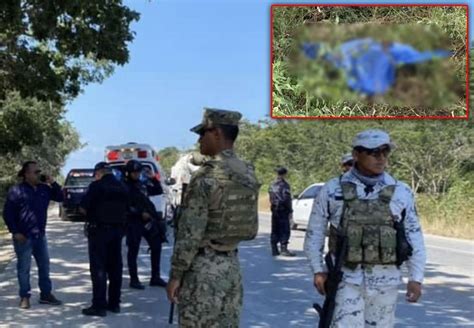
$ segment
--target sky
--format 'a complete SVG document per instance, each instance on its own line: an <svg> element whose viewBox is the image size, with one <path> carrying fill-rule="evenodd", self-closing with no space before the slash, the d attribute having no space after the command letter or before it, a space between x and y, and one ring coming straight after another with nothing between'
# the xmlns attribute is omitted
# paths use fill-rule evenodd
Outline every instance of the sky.
<svg viewBox="0 0 474 328"><path fill-rule="evenodd" d="M147 143L158 149L174 146L181 150L190 149L197 141L197 135L188 130L201 121L203 107L239 110L245 118L253 123L270 115L270 7L272 3L289 3L289 1L249 0L201 0L198 4L191 0L129 0L124 3L141 14L140 20L131 25L136 34L134 41L129 45L130 59L128 64L116 68L115 73L101 84L88 84L80 96L67 105L66 119L72 123L79 133L84 147L69 156L62 170L64 175L72 168L92 167L99 161L103 160L105 146L130 142ZM406 1L415 4L469 4L470 41L474 40L472 31L474 2L470 0L464 1L449 0L439 1ZM335 1L325 0L325 4L375 3L379 4L404 3L404 1ZM314 0L297 2L316 4Z"/></svg>

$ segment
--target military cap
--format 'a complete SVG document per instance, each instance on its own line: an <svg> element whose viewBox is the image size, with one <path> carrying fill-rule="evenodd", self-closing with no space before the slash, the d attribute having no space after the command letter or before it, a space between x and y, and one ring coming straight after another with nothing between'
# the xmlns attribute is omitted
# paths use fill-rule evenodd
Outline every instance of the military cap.
<svg viewBox="0 0 474 328"><path fill-rule="evenodd" d="M363 147L368 149L372 149L377 148L383 145L389 145L390 149L394 149L395 145L391 141L390 137L388 133L382 130L376 129L368 129L357 134L353 140L352 145L353 148L358 147Z"/></svg>
<svg viewBox="0 0 474 328"><path fill-rule="evenodd" d="M94 172L96 172L100 170L107 169L111 168L110 167L108 163L101 161L102 162L98 162L94 167Z"/></svg>
<svg viewBox="0 0 474 328"><path fill-rule="evenodd" d="M347 153L343 155L341 159L341 163L342 165L350 161L353 161L353 158L351 153Z"/></svg>
<svg viewBox="0 0 474 328"><path fill-rule="evenodd" d="M288 173L288 172L287 168L283 167L279 167L275 170L278 175L283 175Z"/></svg>
<svg viewBox="0 0 474 328"><path fill-rule="evenodd" d="M204 108L203 119L201 123L191 129L192 132L199 134L205 129L217 127L215 126L219 125L229 125L238 126L240 120L242 116L242 114L236 111L232 111L219 109L208 108Z"/></svg>

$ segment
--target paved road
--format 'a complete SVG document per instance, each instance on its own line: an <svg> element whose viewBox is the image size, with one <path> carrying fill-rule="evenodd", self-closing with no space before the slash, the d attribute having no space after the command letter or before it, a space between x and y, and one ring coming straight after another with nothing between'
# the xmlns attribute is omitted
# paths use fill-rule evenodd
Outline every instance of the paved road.
<svg viewBox="0 0 474 328"><path fill-rule="evenodd" d="M164 288L148 288L142 292L128 289L128 277L124 269L122 314L109 314L106 318L83 317L79 310L89 304L91 292L86 249L81 223L61 222L54 213L50 218L48 232L50 244L51 270L56 293L66 304L61 307L50 307L35 303L38 296L35 267L32 276L33 296L32 309L24 311L17 309L18 301L14 259L0 275L0 325L12 327L28 325L46 327L60 326L71 327L83 326L98 327L167 327L168 304L165 299ZM239 248L244 277L245 296L241 327L314 327L318 319L311 307L312 301L322 301L312 287L311 275L302 251L304 232L300 231L293 232L291 248L299 256L292 258L271 258L269 244L269 216L262 213L260 232L256 240L244 244ZM428 247L429 262L424 296L420 304L410 305L403 302L403 289L400 290L400 302L397 312L397 327L474 327L474 266L473 262L474 242L428 236L426 240ZM145 282L149 276L149 260L144 246L139 258L140 275ZM168 271L171 248L166 246L163 254L164 272Z"/></svg>

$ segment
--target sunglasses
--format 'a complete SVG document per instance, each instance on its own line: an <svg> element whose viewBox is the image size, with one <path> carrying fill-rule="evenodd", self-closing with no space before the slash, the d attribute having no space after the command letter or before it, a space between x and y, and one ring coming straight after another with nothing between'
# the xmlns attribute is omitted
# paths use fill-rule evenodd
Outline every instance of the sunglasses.
<svg viewBox="0 0 474 328"><path fill-rule="evenodd" d="M358 151L363 152L370 156L377 158L381 157L382 154L386 159L392 150L388 147L383 147L379 148L369 149L363 147L359 147Z"/></svg>
<svg viewBox="0 0 474 328"><path fill-rule="evenodd" d="M199 134L201 137L205 135L207 133L205 132L211 131L216 129L214 128L208 128L206 129L202 129L199 133Z"/></svg>

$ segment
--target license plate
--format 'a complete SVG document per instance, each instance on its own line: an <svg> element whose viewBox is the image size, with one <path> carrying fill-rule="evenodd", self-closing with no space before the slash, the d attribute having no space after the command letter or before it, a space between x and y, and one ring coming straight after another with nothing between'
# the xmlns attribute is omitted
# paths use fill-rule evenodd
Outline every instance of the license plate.
<svg viewBox="0 0 474 328"><path fill-rule="evenodd" d="M125 151L121 153L123 154L122 155L123 159L128 160L133 158L134 153L131 151Z"/></svg>

